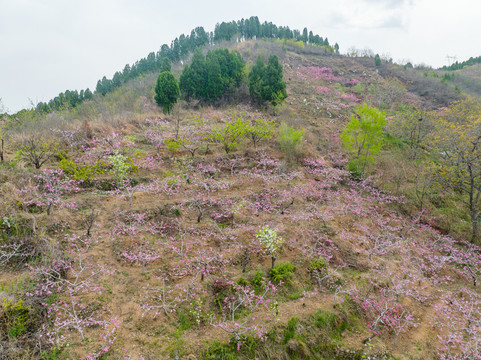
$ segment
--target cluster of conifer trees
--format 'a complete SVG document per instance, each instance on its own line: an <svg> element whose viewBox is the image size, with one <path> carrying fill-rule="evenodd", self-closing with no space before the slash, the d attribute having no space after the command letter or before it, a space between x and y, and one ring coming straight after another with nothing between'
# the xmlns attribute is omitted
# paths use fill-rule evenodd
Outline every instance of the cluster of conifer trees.
<svg viewBox="0 0 481 360"><path fill-rule="evenodd" d="M194 52L191 64L185 66L179 81L180 89L183 96L187 101L192 98L208 102L212 102L218 100L224 95L232 91L240 85L245 64L241 55L236 51L230 52L226 49L218 49L208 52L205 58L200 48Z"/></svg>
<svg viewBox="0 0 481 360"><path fill-rule="evenodd" d="M470 57L468 60L461 62L456 61L456 62L449 66L444 66L443 65L442 70L458 70L463 68L466 66L468 66L481 63L481 56L477 57Z"/></svg>
<svg viewBox="0 0 481 360"><path fill-rule="evenodd" d="M213 103L221 98L234 94L237 88L239 88L246 72L243 57L236 51L231 52L227 49L210 50L205 57L199 47L194 53L191 64L185 66L178 82L170 71L166 70L160 73L155 86L155 99L158 105L162 107L163 113L170 113L180 94L187 101L195 99L205 103ZM248 76L248 85L250 94L253 100L260 104L268 102L276 105L282 102L287 96L285 83L283 79L283 70L277 55L271 55L266 66L260 55Z"/></svg>
<svg viewBox="0 0 481 360"><path fill-rule="evenodd" d="M84 101L92 98L94 94L106 95L128 81L145 73L170 70L171 62L176 62L185 58L197 48L223 40L229 41L234 39L243 40L257 38L291 39L321 46L330 46L327 38L323 38L304 27L302 32L298 30L292 30L288 27L277 26L271 22L261 23L256 15L246 19L235 21L218 23L213 32L206 32L203 27L197 27L191 31L190 35L183 34L172 41L170 45L163 44L157 53L153 52L149 53L147 57L140 60L131 65L127 64L122 71L117 71L110 80L105 76L98 81L94 93L88 89L79 92L76 90L72 91L68 90L46 103L40 101L35 110L44 113L59 110L68 107L74 107ZM188 96L209 100L217 98L220 93L220 87L216 87L209 92L209 96L201 95L201 91L195 91L192 84L183 88ZM226 80L225 73L222 73L224 64L219 57L220 52L204 60L205 66L210 67L212 72L217 73L217 67L216 62L218 62L221 69L221 77ZM225 92L232 84L227 85L224 81L222 88ZM337 43L333 49L338 49Z"/></svg>

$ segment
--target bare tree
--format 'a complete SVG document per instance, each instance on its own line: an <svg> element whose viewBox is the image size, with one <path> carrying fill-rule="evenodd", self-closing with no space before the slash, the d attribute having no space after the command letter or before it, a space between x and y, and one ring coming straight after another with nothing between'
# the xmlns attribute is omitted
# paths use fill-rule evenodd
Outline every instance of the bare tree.
<svg viewBox="0 0 481 360"><path fill-rule="evenodd" d="M21 140L16 144L21 153L22 158L31 164L37 169L40 169L52 156L56 154L57 150L57 145L54 141L33 135L28 136L28 137Z"/></svg>

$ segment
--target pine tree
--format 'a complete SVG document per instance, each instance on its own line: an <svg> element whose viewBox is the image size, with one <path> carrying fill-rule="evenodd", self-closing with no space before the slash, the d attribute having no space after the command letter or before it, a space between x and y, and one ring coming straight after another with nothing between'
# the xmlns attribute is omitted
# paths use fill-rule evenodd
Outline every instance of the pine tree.
<svg viewBox="0 0 481 360"><path fill-rule="evenodd" d="M177 101L178 97L180 93L179 86L176 79L171 72L165 71L160 74L157 80L155 88L155 96L154 98L158 105L162 107L163 114L168 114L172 111L173 107Z"/></svg>
<svg viewBox="0 0 481 360"><path fill-rule="evenodd" d="M264 76L265 70L265 64L260 55L257 59L256 65L254 66L249 74L249 86L248 84L250 94L253 99L258 102L262 102L263 98L261 92L261 81Z"/></svg>
<svg viewBox="0 0 481 360"><path fill-rule="evenodd" d="M217 100L223 95L223 83L221 73L221 69L217 58L214 53L209 53L206 59L206 82L204 90L204 94L203 99L210 102Z"/></svg>
<svg viewBox="0 0 481 360"><path fill-rule="evenodd" d="M263 76L260 83L261 87L261 96L264 101L270 102L274 105L280 104L287 97L286 86L285 82L282 80L283 74L282 66L279 62L277 55L271 55L269 58L268 63Z"/></svg>

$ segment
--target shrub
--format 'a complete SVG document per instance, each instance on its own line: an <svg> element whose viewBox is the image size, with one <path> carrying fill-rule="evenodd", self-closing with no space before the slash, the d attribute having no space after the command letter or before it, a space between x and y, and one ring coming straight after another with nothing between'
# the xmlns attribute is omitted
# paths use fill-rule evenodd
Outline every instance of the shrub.
<svg viewBox="0 0 481 360"><path fill-rule="evenodd" d="M278 265L273 267L270 272L271 279L276 283L278 283L282 282L288 284L290 283L290 279L292 276L295 269L295 266L289 262L283 262L285 263L281 263Z"/></svg>
<svg viewBox="0 0 481 360"><path fill-rule="evenodd" d="M2 332L4 332L11 338L16 338L24 334L31 328L33 323L35 319L31 315L31 309L25 306L22 299L15 301L4 298L2 307L3 311L3 316L1 316L3 321Z"/></svg>
<svg viewBox="0 0 481 360"><path fill-rule="evenodd" d="M315 275L317 275L325 273L327 269L327 263L325 259L324 258L320 258L316 260L313 260L310 264L308 268L309 273Z"/></svg>
<svg viewBox="0 0 481 360"><path fill-rule="evenodd" d="M317 328L325 330L331 338L337 339L341 339L342 333L352 327L348 321L344 313L343 318L342 318L337 315L330 312L321 310L316 313L312 317Z"/></svg>
<svg viewBox="0 0 481 360"><path fill-rule="evenodd" d="M283 343L286 344L295 336L297 326L299 322L299 318L297 317L293 317L288 321L287 326L286 330L285 328Z"/></svg>
<svg viewBox="0 0 481 360"><path fill-rule="evenodd" d="M182 143L182 139L169 138L165 138L163 142L166 146L169 151L173 153L176 153L179 149Z"/></svg>
<svg viewBox="0 0 481 360"><path fill-rule="evenodd" d="M210 343L206 349L202 353L200 357L201 360L213 360L218 359L233 360L237 359L237 353L235 349L230 344L220 343L219 341L215 341Z"/></svg>
<svg viewBox="0 0 481 360"><path fill-rule="evenodd" d="M304 130L297 130L293 127L289 126L283 122L279 129L279 139L278 139L281 151L286 155L288 159L297 158L299 155L301 142L303 141Z"/></svg>
<svg viewBox="0 0 481 360"><path fill-rule="evenodd" d="M257 269L257 270L254 276L253 277L251 282L255 289L261 289L262 285L264 282L265 274L263 270Z"/></svg>
<svg viewBox="0 0 481 360"><path fill-rule="evenodd" d="M94 180L96 176L104 174L106 165L101 161L96 161L93 165L77 163L70 159L68 159L62 156L58 166L62 169L65 174L72 176L74 180L79 181L87 181Z"/></svg>

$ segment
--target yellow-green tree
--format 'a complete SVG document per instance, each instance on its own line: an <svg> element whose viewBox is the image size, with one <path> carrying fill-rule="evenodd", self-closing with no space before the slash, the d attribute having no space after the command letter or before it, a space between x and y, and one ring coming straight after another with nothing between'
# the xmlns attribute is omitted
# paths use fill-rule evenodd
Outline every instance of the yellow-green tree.
<svg viewBox="0 0 481 360"><path fill-rule="evenodd" d="M350 153L350 170L359 173L363 173L367 164L375 161L375 157L380 151L383 145L384 137L383 128L386 124L386 118L385 113L365 104L356 108L355 113L351 117L350 121L342 131L341 138L344 148Z"/></svg>
<svg viewBox="0 0 481 360"><path fill-rule="evenodd" d="M435 156L430 166L433 170L435 184L444 189L449 190L468 207L472 225L472 242L479 242L479 222L481 218L481 102L471 98L454 103L449 109L441 113L435 124L435 129L431 140Z"/></svg>

